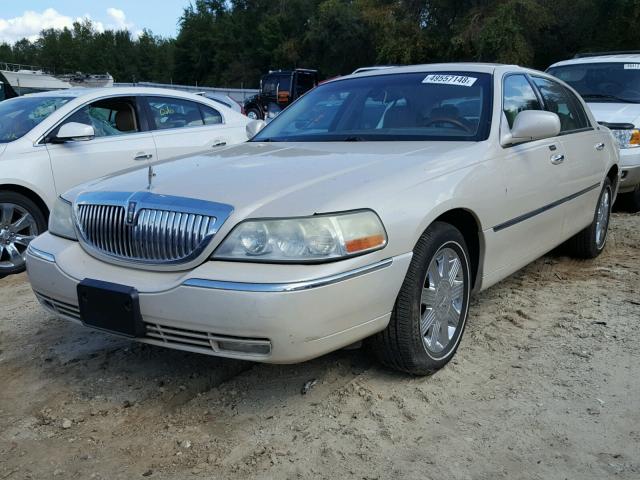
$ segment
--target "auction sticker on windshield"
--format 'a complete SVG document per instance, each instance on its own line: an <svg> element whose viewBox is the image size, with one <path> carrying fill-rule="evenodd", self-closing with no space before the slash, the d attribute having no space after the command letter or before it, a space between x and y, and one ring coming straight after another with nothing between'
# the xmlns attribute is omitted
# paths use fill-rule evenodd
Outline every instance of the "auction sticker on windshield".
<svg viewBox="0 0 640 480"><path fill-rule="evenodd" d="M473 77L456 75L436 74L429 74L421 83L435 84L454 85L470 87L476 82L477 78Z"/></svg>

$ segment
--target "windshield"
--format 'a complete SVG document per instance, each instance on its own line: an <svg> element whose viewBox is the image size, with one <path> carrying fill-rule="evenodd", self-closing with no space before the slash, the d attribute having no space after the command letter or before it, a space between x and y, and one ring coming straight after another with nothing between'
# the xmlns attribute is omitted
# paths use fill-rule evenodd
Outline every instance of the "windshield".
<svg viewBox="0 0 640 480"><path fill-rule="evenodd" d="M252 141L289 141L293 142L350 141L371 140L375 141L436 140L479 141L487 138L490 126L492 97L491 86L491 75L477 72L430 72L371 76L340 80L321 85L308 93L284 111L255 137Z"/></svg>
<svg viewBox="0 0 640 480"><path fill-rule="evenodd" d="M7 143L13 141L22 137L46 118L53 112L72 99L72 97L39 97L22 97L4 101L0 103L0 143Z"/></svg>
<svg viewBox="0 0 640 480"><path fill-rule="evenodd" d="M640 102L640 63L617 63L576 64L549 68L548 72L573 87L588 102L612 102L635 103Z"/></svg>

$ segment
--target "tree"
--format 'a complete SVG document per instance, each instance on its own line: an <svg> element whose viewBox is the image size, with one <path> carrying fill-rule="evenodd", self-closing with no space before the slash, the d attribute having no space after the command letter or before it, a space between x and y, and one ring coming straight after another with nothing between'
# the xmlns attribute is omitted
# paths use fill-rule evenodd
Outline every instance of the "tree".
<svg viewBox="0 0 640 480"><path fill-rule="evenodd" d="M515 63L542 69L554 62L584 51L625 50L640 48L640 2L635 0L430 0L196 0L185 8L179 22L177 39L164 39L145 29L137 39L127 31L97 31L90 21L82 21L61 30L44 30L36 41L21 40L12 45L0 44L0 60L42 66L59 72L111 73L117 81L152 81L232 87L257 87L261 75L272 69L298 67L319 68L324 77L349 73L358 67L374 64L407 64L455 61L481 61Z"/></svg>

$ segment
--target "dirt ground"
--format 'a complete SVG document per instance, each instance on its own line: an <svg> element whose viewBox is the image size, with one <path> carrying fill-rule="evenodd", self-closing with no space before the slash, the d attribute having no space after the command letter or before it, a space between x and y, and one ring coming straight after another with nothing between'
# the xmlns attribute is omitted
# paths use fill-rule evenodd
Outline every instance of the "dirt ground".
<svg viewBox="0 0 640 480"><path fill-rule="evenodd" d="M39 307L24 275L0 280L0 479L38 479L254 479L338 478L343 479L640 479L640 215L614 214L611 234L606 252L595 261L575 261L556 253L548 255L474 299L468 327L455 360L431 378L413 378L382 369L361 350L341 351L301 365L273 366L230 361L132 343L56 319ZM313 379L318 382L302 396L302 385Z"/></svg>

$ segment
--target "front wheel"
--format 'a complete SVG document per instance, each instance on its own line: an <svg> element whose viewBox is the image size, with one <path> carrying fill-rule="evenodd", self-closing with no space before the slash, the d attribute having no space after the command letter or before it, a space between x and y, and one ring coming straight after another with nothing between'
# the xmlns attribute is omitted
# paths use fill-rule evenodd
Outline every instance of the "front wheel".
<svg viewBox="0 0 640 480"><path fill-rule="evenodd" d="M254 120L262 119L262 115L261 115L260 111L254 108L250 108L249 110L248 108L246 115L249 119Z"/></svg>
<svg viewBox="0 0 640 480"><path fill-rule="evenodd" d="M592 223L586 228L567 241L567 244L570 254L578 258L590 259L598 256L604 249L608 234L613 195L612 185L610 180L606 177L601 191L595 211Z"/></svg>
<svg viewBox="0 0 640 480"><path fill-rule="evenodd" d="M29 243L38 235L46 230L46 219L35 203L23 195L13 192L0 192L0 277L22 272L25 268L26 251Z"/></svg>
<svg viewBox="0 0 640 480"><path fill-rule="evenodd" d="M414 249L412 261L396 301L389 324L386 329L368 340L369 346L382 363L392 368L415 375L426 375L443 367L453 356L459 344L466 324L471 286L471 276L468 252L463 235L454 226L436 221L423 234Z"/></svg>

